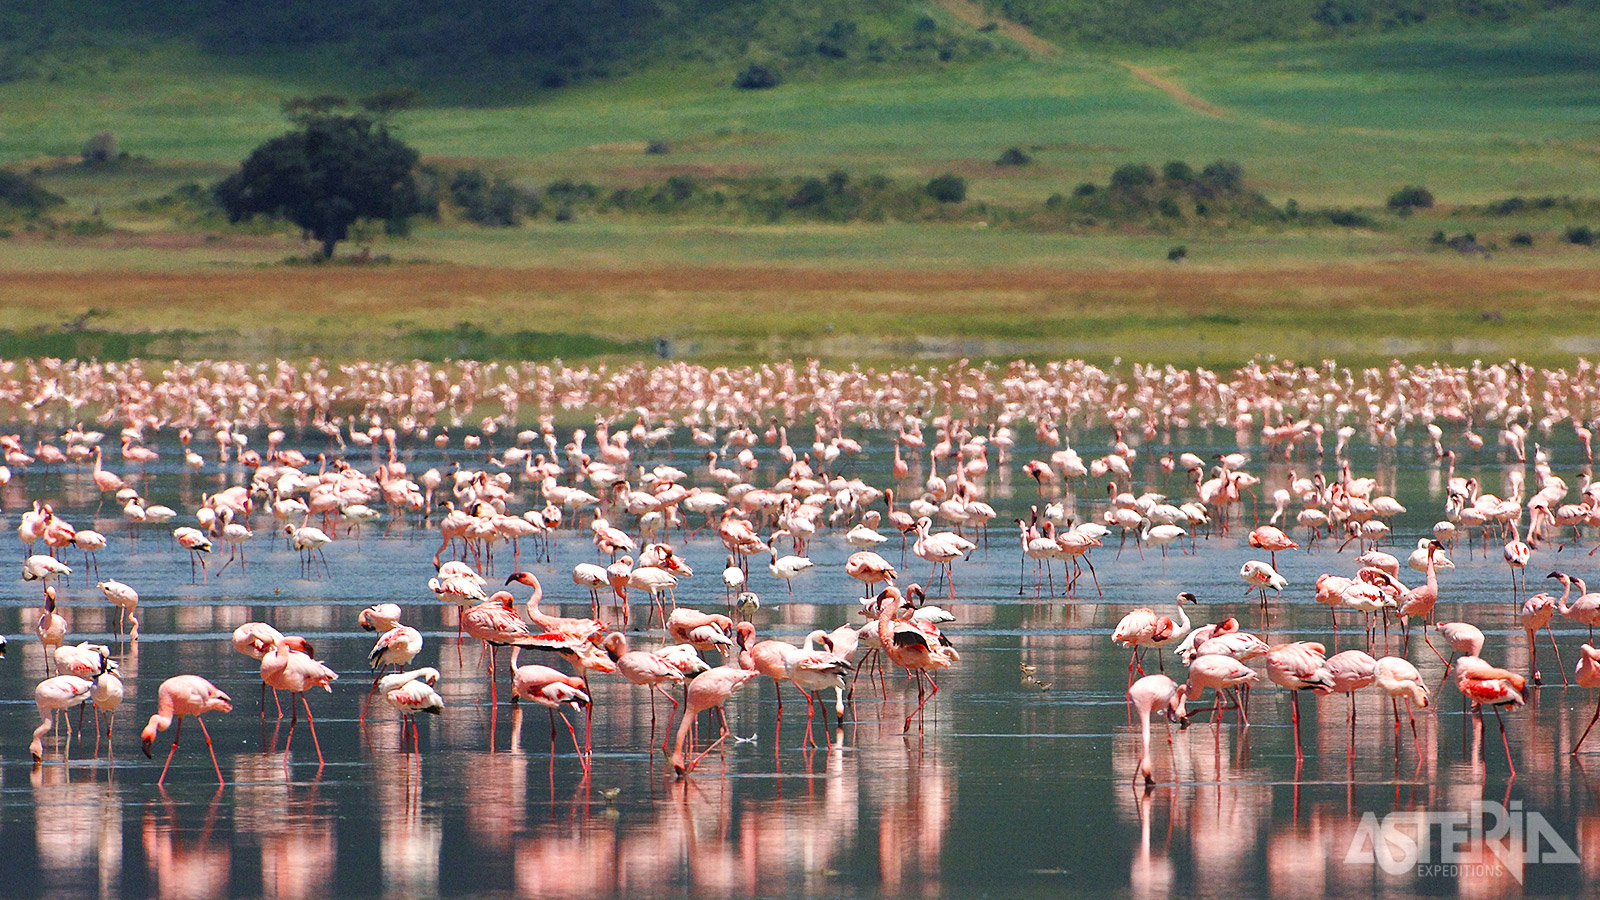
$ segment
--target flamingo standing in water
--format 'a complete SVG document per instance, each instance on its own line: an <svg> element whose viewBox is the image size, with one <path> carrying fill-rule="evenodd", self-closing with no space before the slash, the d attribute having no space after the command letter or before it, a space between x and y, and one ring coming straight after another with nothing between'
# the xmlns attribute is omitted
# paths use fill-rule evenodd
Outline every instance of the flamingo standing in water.
<svg viewBox="0 0 1600 900"><path fill-rule="evenodd" d="M756 671L731 665L715 667L693 679L686 692L685 708L681 718L670 761L678 778L684 777L708 754L724 742L729 732L725 715L722 716L721 734L715 741L691 761L686 763L684 755L684 745L693 724L699 713L707 709L720 709L734 692L759 675Z"/></svg>
<svg viewBox="0 0 1600 900"><path fill-rule="evenodd" d="M555 715L559 712L571 735L575 750L583 763L584 770L588 772L589 760L583 747L578 744L573 726L561 707L565 704L580 708L588 707L591 702L583 680L543 665L525 665L515 668L513 676L513 704L522 699L528 699L546 707L550 714L551 726L551 751L553 759L556 738Z"/></svg>
<svg viewBox="0 0 1600 900"><path fill-rule="evenodd" d="M120 640L125 626L131 623L131 629L128 633L128 641L137 643L139 633L139 620L135 614L139 601L139 594L130 586L116 580L108 580L96 584L108 601L119 607L119 626L118 635Z"/></svg>
<svg viewBox="0 0 1600 900"><path fill-rule="evenodd" d="M433 686L441 676L438 670L431 667L424 668L382 676L378 683L378 688L387 703L402 713L403 719L401 736L404 741L405 723L409 722L412 738L411 749L415 751L419 748L415 716L416 712L426 712L433 715L441 715L445 704Z"/></svg>
<svg viewBox="0 0 1600 900"><path fill-rule="evenodd" d="M158 781L158 785L162 784L181 736L181 723L184 716L192 714L200 725L208 747L220 785L225 783L216 759L213 745L201 715L207 712L231 712L233 708L229 697L204 678L196 675L179 675L166 680L159 688L157 713L151 716L141 735L143 751L152 758L151 750L156 734L176 724L172 746Z"/></svg>
<svg viewBox="0 0 1600 900"><path fill-rule="evenodd" d="M1300 691L1317 689L1332 690L1335 685L1333 673L1327 668L1324 645L1314 642L1292 642L1272 647L1266 655L1268 677L1275 683L1290 690L1297 768L1304 759L1299 734L1298 696Z"/></svg>
<svg viewBox="0 0 1600 900"><path fill-rule="evenodd" d="M43 755L42 738L52 729L55 713L81 705L91 698L94 688L94 682L74 675L58 675L41 681L36 687L34 693L36 705L42 722L34 732L30 750L34 764L40 763ZM71 739L71 722L69 716L66 725L69 744Z"/></svg>
<svg viewBox="0 0 1600 900"><path fill-rule="evenodd" d="M1390 696L1394 713L1396 756L1399 752L1398 745L1400 729L1399 712L1399 700L1405 700L1420 766L1421 755L1420 742L1417 733L1413 707L1426 708L1429 704L1429 693L1418 670L1407 660L1396 657L1384 657L1376 661L1375 685Z"/></svg>
<svg viewBox="0 0 1600 900"><path fill-rule="evenodd" d="M1530 673L1532 681L1537 686L1542 684L1542 676L1537 661L1537 644L1535 638L1536 632L1542 628L1547 631L1562 677L1564 687L1568 684L1564 668L1560 662L1559 649L1556 643L1551 625L1555 613L1560 605L1564 604L1571 590L1570 580L1564 583L1564 591L1559 600L1544 591L1525 600L1519 613L1519 620L1527 638L1530 654Z"/></svg>
<svg viewBox="0 0 1600 900"><path fill-rule="evenodd" d="M908 732L911 720L919 715L927 704L939 691L933 676L934 672L951 666L961 658L948 640L934 626L897 619L896 613L905 605L905 599L899 590L891 586L878 595L880 609L877 620L877 634L882 647L893 663L908 670L918 682L919 704L905 719L903 730ZM931 692L924 694L923 677L927 678Z"/></svg>
<svg viewBox="0 0 1600 900"><path fill-rule="evenodd" d="M1186 719L1185 703L1188 687L1179 685L1163 673L1142 677L1127 689L1127 697L1140 717L1141 727L1141 755L1133 777L1134 784L1142 775L1147 786L1155 784L1150 751L1150 714L1160 708L1167 716L1169 721Z"/></svg>
<svg viewBox="0 0 1600 900"><path fill-rule="evenodd" d="M279 635L273 649L262 657L260 675L263 681L275 690L283 690L299 697L307 713L309 726L320 765L324 762L306 692L319 686L331 693L331 682L338 679L338 674L305 652L301 652L289 638ZM285 748L286 758L290 748L296 716L294 701L291 696L291 727Z"/></svg>
<svg viewBox="0 0 1600 900"><path fill-rule="evenodd" d="M1575 671L1575 679L1579 686L1592 689L1600 686L1600 651L1588 643L1580 647L1580 658ZM1585 731L1571 751L1571 755L1576 755L1597 720L1600 720L1600 704L1597 704L1596 712Z"/></svg>
<svg viewBox="0 0 1600 900"><path fill-rule="evenodd" d="M1263 525L1251 531L1248 537L1248 544L1251 548L1268 550L1271 557L1271 564L1275 569L1276 563L1275 552L1296 549L1300 546L1285 533L1277 527L1270 525Z"/></svg>
<svg viewBox="0 0 1600 900"><path fill-rule="evenodd" d="M1524 677L1492 666L1478 656L1467 656L1458 660L1455 667L1457 689L1481 712L1482 705L1489 704L1494 709L1500 729L1511 775L1516 772L1510 751L1504 723L1499 712L1500 706L1507 705L1514 707L1523 703Z"/></svg>

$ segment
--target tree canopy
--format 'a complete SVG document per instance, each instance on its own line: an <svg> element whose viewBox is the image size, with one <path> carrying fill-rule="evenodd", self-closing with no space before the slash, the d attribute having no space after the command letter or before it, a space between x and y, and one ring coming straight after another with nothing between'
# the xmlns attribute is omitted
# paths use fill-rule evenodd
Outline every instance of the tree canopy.
<svg viewBox="0 0 1600 900"><path fill-rule="evenodd" d="M322 244L323 258L331 258L337 243L347 238L350 226L362 218L398 224L421 210L420 195L413 173L419 153L366 116L322 113L297 116L300 128L266 142L255 149L236 172L217 185L214 195L233 223L261 215L280 217L295 223Z"/></svg>

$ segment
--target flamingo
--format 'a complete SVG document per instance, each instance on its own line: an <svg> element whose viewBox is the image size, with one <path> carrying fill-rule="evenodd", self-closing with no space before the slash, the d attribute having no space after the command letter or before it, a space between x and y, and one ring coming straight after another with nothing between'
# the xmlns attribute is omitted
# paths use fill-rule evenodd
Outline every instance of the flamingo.
<svg viewBox="0 0 1600 900"><path fill-rule="evenodd" d="M35 764L41 762L43 753L42 738L52 729L55 713L80 706L91 698L94 688L94 681L74 675L62 674L45 679L37 685L34 692L35 702L42 722L33 733L33 738L29 749ZM69 744L71 737L71 722L69 717L66 722Z"/></svg>
<svg viewBox="0 0 1600 900"><path fill-rule="evenodd" d="M158 785L162 784L181 736L181 724L184 716L193 715L201 726L220 786L225 783L215 756L214 748L201 714L213 711L227 713L233 708L229 697L204 678L196 675L178 675L163 681L158 692L158 711L151 716L141 734L142 746L146 756L152 758L151 749L157 733L177 724L172 746L158 781Z"/></svg>
<svg viewBox="0 0 1600 900"><path fill-rule="evenodd" d="M853 554L846 560L845 571L850 577L862 582L866 592L863 596L870 596L872 586L878 583L892 583L898 576L895 568L880 555L870 550L863 550Z"/></svg>
<svg viewBox="0 0 1600 900"><path fill-rule="evenodd" d="M1210 688L1218 694L1212 720L1214 725L1220 723L1220 713L1224 692L1233 691L1234 709L1239 713L1241 724L1249 725L1249 721L1238 695L1238 689L1247 688L1259 679L1259 673L1239 659L1218 653L1196 655L1190 664L1186 696L1198 699L1206 688Z"/></svg>
<svg viewBox="0 0 1600 900"><path fill-rule="evenodd" d="M431 667L424 668L383 676L378 682L378 690L388 704L402 713L404 720L410 723L412 738L412 750L416 749L418 740L415 719L416 712L424 712L434 715L441 715L445 704L433 686L441 676L438 670ZM402 727L402 741L404 736L404 727Z"/></svg>
<svg viewBox="0 0 1600 900"><path fill-rule="evenodd" d="M676 698L661 686L668 683L685 684L689 677L710 669L692 648L685 645L694 662L689 669L667 657L647 651L630 649L625 635L619 631L605 635L602 646L610 655L616 665L617 672L632 684L645 686L665 697L671 705L669 713L669 727L678 705ZM653 744L656 718L653 694L651 695L651 743ZM662 752L669 752L668 740L664 734Z"/></svg>
<svg viewBox="0 0 1600 900"><path fill-rule="evenodd" d="M1590 644L1585 644L1580 647L1580 657L1575 670L1575 679L1579 686L1592 689L1600 686L1600 651ZM1600 704L1597 704L1596 712L1585 731L1571 751L1571 755L1576 755L1600 716Z"/></svg>
<svg viewBox="0 0 1600 900"><path fill-rule="evenodd" d="M1564 591L1559 600L1544 591L1525 600L1519 613L1519 620L1527 638L1530 654L1530 676L1535 686L1542 685L1542 676L1537 663L1537 645L1535 639L1536 632L1542 628L1546 630L1556 656L1558 667L1562 672L1563 686L1568 684L1564 668L1560 662L1559 649L1556 643L1551 625L1555 613L1560 605L1564 604L1572 588L1569 580L1564 583Z"/></svg>
<svg viewBox="0 0 1600 900"><path fill-rule="evenodd" d="M50 662L54 659L55 653L63 644L67 628L66 620L56 611L56 593L53 587L45 587L45 608L36 626L36 633L45 652L46 675L50 670Z"/></svg>
<svg viewBox="0 0 1600 900"><path fill-rule="evenodd" d="M1154 784L1150 750L1150 714L1158 708L1167 715L1169 721L1186 719L1185 700L1188 688L1177 684L1165 674L1145 675L1127 689L1127 698L1139 715L1141 724L1141 755L1132 780L1135 785L1141 775L1147 787Z"/></svg>
<svg viewBox="0 0 1600 900"><path fill-rule="evenodd" d="M1495 710L1511 775L1515 776L1515 770L1503 721L1499 712L1500 706L1507 705L1514 707L1522 704L1525 681L1522 676L1490 665L1478 656L1466 656L1458 660L1455 667L1457 689L1481 712L1482 704L1489 704Z"/></svg>
<svg viewBox="0 0 1600 900"><path fill-rule="evenodd" d="M1270 587L1278 594L1288 585L1287 580L1268 563L1257 560L1249 560L1241 566L1239 577L1250 586L1246 591L1246 595L1259 589L1263 607L1266 603L1266 589Z"/></svg>
<svg viewBox="0 0 1600 900"><path fill-rule="evenodd" d="M1300 546L1281 530L1272 525L1264 525L1256 528L1249 533L1247 541L1250 547L1256 549L1267 549L1271 557L1271 564L1275 569L1276 563L1275 552L1296 549Z"/></svg>
<svg viewBox="0 0 1600 900"><path fill-rule="evenodd" d="M1594 640L1594 628L1600 624L1600 593L1589 593L1586 589L1586 584L1583 579L1557 572L1551 574L1565 585L1573 582L1577 583L1580 596L1568 607L1564 599L1558 605L1559 612L1564 616L1588 627L1590 643Z"/></svg>
<svg viewBox="0 0 1600 900"><path fill-rule="evenodd" d="M119 581L108 580L96 584L106 598L119 608L119 624L118 633L120 641L124 626L131 623L131 628L128 633L128 641L137 643L139 634L139 620L135 614L139 603L139 595L132 587Z"/></svg>
<svg viewBox="0 0 1600 900"><path fill-rule="evenodd" d="M514 669L512 703L516 703L521 699L527 699L546 707L551 720L551 752L553 758L556 738L555 716L559 712L571 735L575 750L583 762L584 770L588 772L589 762L584 750L577 742L574 728L561 707L568 704L576 708L587 708L591 702L582 679L542 665L524 665Z"/></svg>
<svg viewBox="0 0 1600 900"><path fill-rule="evenodd" d="M1519 539L1519 521L1511 521L1510 526L1512 534L1512 538L1503 545L1503 557L1511 570L1513 601L1518 591L1517 576L1519 572L1523 572L1523 583L1521 589L1526 590L1526 577L1525 570L1530 560L1532 550L1530 546ZM1515 501L1511 504L1515 507Z"/></svg>
<svg viewBox="0 0 1600 900"><path fill-rule="evenodd" d="M364 631L381 633L387 632L397 626L402 615L402 611L399 605L392 602L377 604L364 609L358 615L358 624Z"/></svg>
<svg viewBox="0 0 1600 900"><path fill-rule="evenodd" d="M1298 707L1299 692L1305 690L1332 689L1335 683L1333 675L1326 665L1325 650L1322 644L1313 642L1292 642L1272 647L1266 655L1268 678L1275 683L1290 690L1297 768L1303 760L1298 724L1300 717Z"/></svg>
<svg viewBox="0 0 1600 900"><path fill-rule="evenodd" d="M1377 660L1362 650L1351 649L1336 654L1326 659L1326 667L1332 678L1332 685L1324 691L1346 694L1349 699L1350 740L1347 746L1347 755L1354 755L1356 711L1354 692L1372 685L1377 677Z"/></svg>
<svg viewBox="0 0 1600 900"><path fill-rule="evenodd" d="M954 560L975 549L976 545L957 534L949 532L928 533L932 523L930 517L922 516L916 522L917 538L912 547L913 553L920 558L933 564L934 568L929 580L935 578L941 566L946 570L949 595L953 598L953 571L951 567Z"/></svg>
<svg viewBox="0 0 1600 900"><path fill-rule="evenodd" d="M1397 757L1400 725L1399 718L1399 700L1405 700L1413 734L1415 746L1420 764L1421 756L1420 741L1417 735L1413 707L1426 708L1429 704L1429 693L1418 670L1408 660L1387 656L1376 660L1375 685L1390 696L1394 714L1396 749Z"/></svg>
<svg viewBox="0 0 1600 900"><path fill-rule="evenodd" d="M908 733L911 720L920 714L928 701L938 693L938 687L932 673L951 666L961 658L947 639L930 626L899 620L896 615L906 601L899 590L891 586L878 594L880 609L877 619L877 633L881 646L892 662L910 672L917 681L919 692L919 704L906 718L902 729ZM924 695L922 679L925 675L932 691Z"/></svg>
<svg viewBox="0 0 1600 900"><path fill-rule="evenodd" d="M307 713L308 721L320 767L324 762L306 692L320 686L331 694L331 683L339 678L338 674L306 653L299 650L295 642L280 634L276 640L273 648L262 657L260 671L261 679L275 691L282 690L298 696ZM291 726L285 749L286 759L292 740L296 710L291 697Z"/></svg>
<svg viewBox="0 0 1600 900"><path fill-rule="evenodd" d="M788 555L773 559L768 566L771 575L784 581L788 589L789 595L793 595L793 579L806 570L814 568L816 564L807 557L792 555Z"/></svg>
<svg viewBox="0 0 1600 900"><path fill-rule="evenodd" d="M711 669L691 680L686 693L685 706L678 729L671 758L672 766L677 777L683 778L709 753L724 742L729 732L724 714L722 718L722 728L719 738L691 761L685 762L684 745L691 727L699 713L707 709L721 709L727 700L750 680L759 676L758 672L733 665L723 665Z"/></svg>
<svg viewBox="0 0 1600 900"><path fill-rule="evenodd" d="M50 581L72 574L73 570L68 566L51 556L45 555L32 555L27 558L23 564L23 581L39 581L44 588L48 588Z"/></svg>

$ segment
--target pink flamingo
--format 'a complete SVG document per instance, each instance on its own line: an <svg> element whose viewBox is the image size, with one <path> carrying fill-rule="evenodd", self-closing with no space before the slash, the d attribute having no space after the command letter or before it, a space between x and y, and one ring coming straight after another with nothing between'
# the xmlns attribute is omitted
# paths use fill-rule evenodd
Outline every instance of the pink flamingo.
<svg viewBox="0 0 1600 900"><path fill-rule="evenodd" d="M403 718L401 738L403 742L405 731L405 723L409 722L412 737L411 750L418 751L418 736L415 717L416 712L424 712L434 715L441 715L445 703L433 687L441 676L438 670L431 667L425 668L382 676L378 683L378 690L388 704L402 713Z"/></svg>
<svg viewBox="0 0 1600 900"><path fill-rule="evenodd" d="M1300 546L1285 533L1273 525L1264 525L1256 528L1249 533L1247 541L1249 546L1256 549L1267 549L1271 557L1271 564L1275 569L1276 563L1275 552L1296 549Z"/></svg>
<svg viewBox="0 0 1600 900"><path fill-rule="evenodd" d="M906 601L898 589L890 586L878 595L880 609L877 621L877 633L883 649L893 663L909 671L917 681L919 692L919 704L906 718L903 729L908 732L911 720L920 715L925 706L939 691L933 672L952 666L960 657L948 640L931 625L915 623L898 619L896 614ZM927 677L932 692L924 694L922 677Z"/></svg>
<svg viewBox="0 0 1600 900"><path fill-rule="evenodd" d="M141 735L144 753L150 758L152 745L157 733L177 724L171 749L157 784L162 784L181 736L181 723L184 716L192 714L200 725L208 747L220 785L225 783L216 759L213 745L201 715L207 712L231 712L233 708L229 697L204 678L194 675L178 675L164 681L159 688L157 713L151 716Z"/></svg>
<svg viewBox="0 0 1600 900"><path fill-rule="evenodd" d="M43 752L42 743L43 736L51 730L56 712L80 706L90 699L94 689L94 681L73 675L65 674L45 679L36 686L34 693L36 705L41 718L41 725L34 731L30 751L35 765L41 761ZM71 721L69 716L66 721L66 726L69 744L71 739Z"/></svg>
<svg viewBox="0 0 1600 900"><path fill-rule="evenodd" d="M1417 733L1413 707L1426 708L1429 704L1429 694L1419 671L1407 660L1395 657L1383 657L1377 661L1375 679L1376 686L1390 696L1394 714L1396 753L1397 757L1400 725L1399 714L1399 701L1405 699L1419 761L1421 757L1420 742Z"/></svg>
<svg viewBox="0 0 1600 900"><path fill-rule="evenodd" d="M1535 633L1543 627L1547 632L1561 672L1564 686L1568 684L1564 668L1560 662L1559 649L1556 643L1551 625L1555 613L1560 605L1564 604L1571 590L1570 580L1564 583L1564 591L1559 600L1544 591L1525 600L1519 613L1519 619L1529 644L1531 679L1536 686L1542 684L1542 676L1537 663L1537 645L1535 639Z"/></svg>
<svg viewBox="0 0 1600 900"><path fill-rule="evenodd" d="M1600 651L1588 643L1580 647L1581 655L1575 671L1575 679L1579 686L1592 689L1600 686ZM1600 704L1597 704L1596 712L1585 731L1573 748L1571 754L1576 755L1600 716Z"/></svg>
<svg viewBox="0 0 1600 900"><path fill-rule="evenodd" d="M690 730L698 714L707 709L721 709L732 694L758 675L756 671L728 665L713 668L697 677L690 683L686 694L685 707L677 733L671 760L675 774L681 779L698 765L699 761L725 741L729 731L724 713L720 737L690 762L685 763L684 746Z"/></svg>
<svg viewBox="0 0 1600 900"><path fill-rule="evenodd" d="M1298 696L1300 691L1321 689L1328 690L1334 688L1334 679L1326 664L1324 645L1313 642L1294 642L1278 645L1270 649L1266 655L1268 677L1271 681L1291 691L1292 715L1297 766L1304 760L1299 734L1299 721Z"/></svg>
<svg viewBox="0 0 1600 900"><path fill-rule="evenodd" d="M1258 672L1243 662L1230 656L1218 654L1205 654L1194 657L1190 665L1186 696L1198 699L1207 687L1213 689L1218 695L1213 711L1212 723L1220 724L1223 693L1233 691L1233 708L1238 712L1242 725L1250 724L1237 692L1260 679Z"/></svg>
<svg viewBox="0 0 1600 900"><path fill-rule="evenodd" d="M543 665L524 665L514 669L512 702L527 699L546 707L551 720L551 751L553 757L556 737L555 716L559 712L571 735L575 749L587 773L589 765L588 757L576 739L575 730L561 707L565 704L580 708L587 708L591 702L583 680Z"/></svg>
<svg viewBox="0 0 1600 900"><path fill-rule="evenodd" d="M1481 712L1482 704L1489 704L1494 709L1500 729L1510 772L1514 778L1516 772L1510 751L1504 723L1499 712L1500 706L1507 705L1514 707L1524 702L1522 692L1526 688L1523 676L1492 666L1478 656L1467 656L1458 660L1455 667L1457 689Z"/></svg>
<svg viewBox="0 0 1600 900"><path fill-rule="evenodd" d="M262 657L260 675L263 681L275 691L282 690L298 695L307 713L309 726L320 765L324 762L306 692L319 686L331 693L331 682L338 679L338 674L306 653L295 649L297 645L290 638L280 635L273 648ZM285 748L286 758L291 744L297 712L291 697L291 725Z"/></svg>
<svg viewBox="0 0 1600 900"><path fill-rule="evenodd" d="M613 658L618 673L632 684L645 686L665 697L671 705L669 713L669 727L678 705L676 698L661 686L668 683L685 684L689 677L710 669L695 653L689 669L672 659L647 651L629 649L626 636L620 632L613 632L605 636L602 646ZM653 693L651 699L651 741L652 745L656 721ZM662 748L665 753L669 751L668 740L664 735Z"/></svg>
<svg viewBox="0 0 1600 900"><path fill-rule="evenodd" d="M1141 724L1141 755L1132 780L1135 785L1142 774L1147 787L1154 784L1150 750L1150 714L1157 709L1164 711L1169 721L1186 719L1185 699L1189 687L1179 685L1163 673L1142 677L1127 689L1127 698L1139 715Z"/></svg>

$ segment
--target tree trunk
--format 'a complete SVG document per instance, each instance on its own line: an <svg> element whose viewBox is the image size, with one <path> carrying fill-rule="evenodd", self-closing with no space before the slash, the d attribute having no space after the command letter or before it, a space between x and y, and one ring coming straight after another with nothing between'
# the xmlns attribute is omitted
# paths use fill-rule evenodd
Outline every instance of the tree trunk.
<svg viewBox="0 0 1600 900"><path fill-rule="evenodd" d="M335 247L338 240L337 238L322 238L322 253L324 260L331 260L333 256Z"/></svg>

